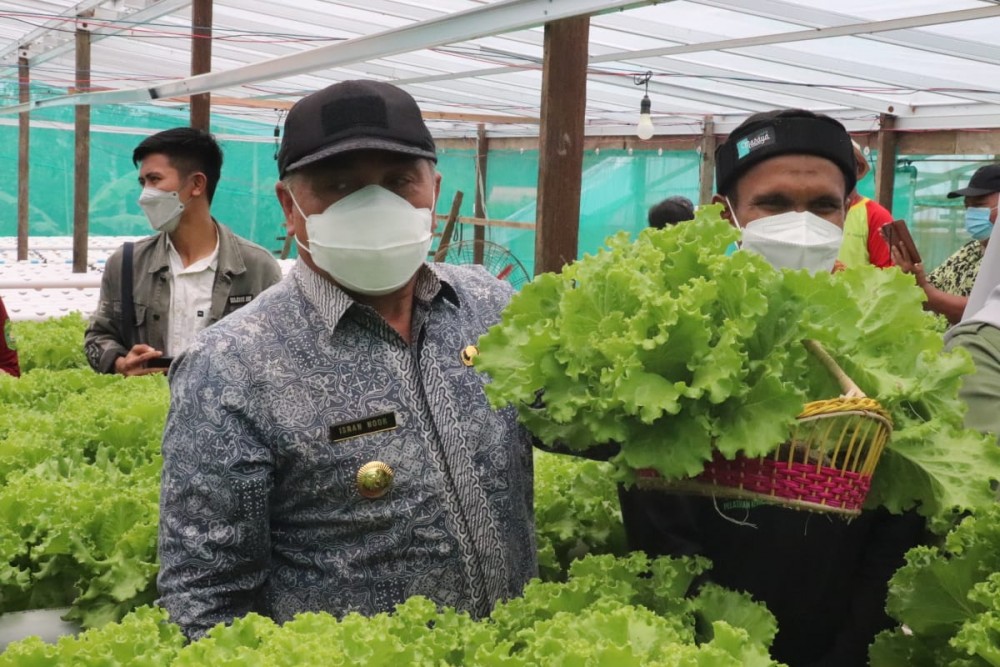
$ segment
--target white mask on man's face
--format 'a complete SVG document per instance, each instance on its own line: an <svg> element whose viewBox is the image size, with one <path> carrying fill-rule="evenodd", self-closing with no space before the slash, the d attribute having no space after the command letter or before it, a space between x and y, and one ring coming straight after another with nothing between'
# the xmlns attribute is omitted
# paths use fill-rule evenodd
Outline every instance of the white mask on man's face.
<svg viewBox="0 0 1000 667"><path fill-rule="evenodd" d="M147 186L143 190L138 200L139 205L144 211L153 230L158 232L162 231L169 234L176 230L179 224L185 205L181 202L177 191L170 192L160 190L151 186Z"/></svg>
<svg viewBox="0 0 1000 667"><path fill-rule="evenodd" d="M808 211L792 211L756 219L744 227L738 221L730 203L729 209L734 221L742 230L742 248L760 254L775 268L806 269L812 273L832 271L842 243L843 229Z"/></svg>
<svg viewBox="0 0 1000 667"><path fill-rule="evenodd" d="M388 294L404 286L413 276L425 260L432 241L433 208L416 208L406 200L378 185L368 185L335 202L319 214L305 215L289 189L293 204L306 221L308 245L297 242L300 248L309 253L315 266L326 272L341 286L356 293L374 296Z"/></svg>

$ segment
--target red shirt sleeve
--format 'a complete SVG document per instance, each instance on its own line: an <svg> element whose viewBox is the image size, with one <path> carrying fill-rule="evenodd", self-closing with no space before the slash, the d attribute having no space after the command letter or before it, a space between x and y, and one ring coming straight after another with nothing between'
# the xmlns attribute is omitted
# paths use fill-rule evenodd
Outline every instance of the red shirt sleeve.
<svg viewBox="0 0 1000 667"><path fill-rule="evenodd" d="M868 240L869 263L882 269L893 265L889 248L881 233L881 228L887 223L893 220L892 214L886 209L875 201L869 199L866 204L869 231Z"/></svg>
<svg viewBox="0 0 1000 667"><path fill-rule="evenodd" d="M10 330L11 323L6 312L2 299L0 299L0 371L8 373L16 377L20 377L20 371L18 358L16 350L12 348L10 343L13 339Z"/></svg>

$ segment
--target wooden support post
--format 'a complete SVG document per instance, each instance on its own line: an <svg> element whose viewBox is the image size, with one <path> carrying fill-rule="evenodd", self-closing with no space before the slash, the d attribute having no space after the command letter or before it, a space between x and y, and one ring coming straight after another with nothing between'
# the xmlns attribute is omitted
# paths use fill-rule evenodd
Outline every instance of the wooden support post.
<svg viewBox="0 0 1000 667"><path fill-rule="evenodd" d="M895 179L895 169L897 153L897 134L895 130L895 116L888 114L880 114L880 129L877 139L877 161L875 177L875 197L879 204L891 212L893 203L893 199Z"/></svg>
<svg viewBox="0 0 1000 667"><path fill-rule="evenodd" d="M19 113L18 170L17 240L17 261L27 261L30 212L29 185L30 169L29 171L30 112ZM19 102L23 104L30 101L30 71L28 58L23 54L18 61L19 83Z"/></svg>
<svg viewBox="0 0 1000 667"><path fill-rule="evenodd" d="M715 192L714 184L716 140L714 128L714 120L712 116L707 116L704 122L704 127L700 147L701 156L699 182L699 204L704 205L710 203Z"/></svg>
<svg viewBox="0 0 1000 667"><path fill-rule="evenodd" d="M474 217L486 219L486 214L485 200L488 158L488 146L489 142L484 123L477 126L476 187L474 201ZM484 249L486 234L486 226L476 226L474 230L473 259L474 263L481 265L483 261Z"/></svg>
<svg viewBox="0 0 1000 667"><path fill-rule="evenodd" d="M77 105L75 109L74 201L73 248L73 273L83 273L87 271L88 257L89 211L90 113L90 105ZM75 42L76 69L75 78L76 86L74 92L86 92L91 86L91 51L90 26L84 21L77 26ZM90 15L79 17L85 20Z"/></svg>
<svg viewBox="0 0 1000 667"><path fill-rule="evenodd" d="M191 76L211 72L212 52L213 14L213 0L194 0L192 4L192 23ZM210 92L190 96L190 127L210 131L211 96Z"/></svg>
<svg viewBox="0 0 1000 667"><path fill-rule="evenodd" d="M437 249L433 256L433 262L443 262L447 255L448 250L450 246L454 232L454 228L459 217L461 204L464 196L462 191L456 191L448 217Z"/></svg>
<svg viewBox="0 0 1000 667"><path fill-rule="evenodd" d="M539 170L536 212L535 273L556 271L577 258L583 153L589 33L589 16L580 16L550 23L545 25L541 102L541 120L539 144Z"/></svg>
<svg viewBox="0 0 1000 667"><path fill-rule="evenodd" d="M283 236L276 237L276 240L280 240L283 242L282 247L278 252L278 258L283 260L288 258L293 243L295 238L293 234L287 233Z"/></svg>

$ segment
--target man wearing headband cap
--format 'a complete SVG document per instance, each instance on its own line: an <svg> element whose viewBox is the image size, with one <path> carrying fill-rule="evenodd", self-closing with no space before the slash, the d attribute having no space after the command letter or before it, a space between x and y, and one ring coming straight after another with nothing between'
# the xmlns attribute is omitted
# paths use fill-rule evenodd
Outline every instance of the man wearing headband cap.
<svg viewBox="0 0 1000 667"><path fill-rule="evenodd" d="M845 266L861 266L869 264L881 268L885 268L893 265L889 247L881 232L882 227L893 220L892 214L877 202L859 194L856 187L851 192L849 199L849 206L844 226L844 237L838 258L839 262ZM856 141L851 141L857 168L857 179L859 183L870 171L870 165L860 146Z"/></svg>
<svg viewBox="0 0 1000 667"><path fill-rule="evenodd" d="M867 649L877 633L893 624L884 612L888 579L903 562L903 554L920 540L923 521L915 515L890 516L884 509L866 512L850 522L754 501L684 496L632 489L621 494L622 513L630 548L652 555L702 555L714 563L708 578L724 587L748 592L776 615L779 630L771 650L773 658L792 666L862 667L868 664ZM785 216L784 228L802 252L781 255L768 241L783 242L769 230L755 237L755 249L770 260L783 260L815 271L832 269L839 245L825 243L824 224L839 232L844 222L848 195L855 186L856 173L851 140L842 126L832 119L801 110L786 110L754 115L736 129L717 151L717 200L726 206L724 215L747 232L770 217ZM813 224L820 228L820 234L810 235Z"/></svg>
<svg viewBox="0 0 1000 667"><path fill-rule="evenodd" d="M856 184L856 169L851 141L841 123L828 117L797 108L755 114L746 120L716 149L716 170L717 194L713 201L724 204L723 216L743 231L742 248L762 255L777 267L826 271L833 270L842 240L847 198Z"/></svg>
<svg viewBox="0 0 1000 667"><path fill-rule="evenodd" d="M856 185L856 168L852 143L842 124L831 117L801 109L782 109L752 115L739 125L716 150L716 169L717 191L723 197L734 197L739 179L743 179L755 167L774 158L784 156L810 156L827 160L832 168L841 173L848 192ZM811 171L821 169L828 174L829 166L802 170L811 177ZM776 168L772 162L768 170L784 169L784 164Z"/></svg>
<svg viewBox="0 0 1000 667"><path fill-rule="evenodd" d="M533 515L531 442L512 409L492 411L483 393L483 379L472 367L476 341L499 317L514 290L481 268L426 263L440 183L434 142L412 97L398 87L375 81L345 81L303 98L289 111L277 160L280 179L275 189L290 233L300 248L299 260L286 279L201 336L171 371L172 404L164 434L159 554L161 603L189 637L253 610L283 622L304 611L380 613L417 594L482 618L497 601L518 595L537 570Z"/></svg>

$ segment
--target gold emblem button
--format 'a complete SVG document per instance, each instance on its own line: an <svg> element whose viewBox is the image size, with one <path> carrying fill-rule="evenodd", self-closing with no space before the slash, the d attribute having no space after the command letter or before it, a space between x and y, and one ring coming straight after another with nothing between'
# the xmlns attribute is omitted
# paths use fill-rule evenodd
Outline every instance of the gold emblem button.
<svg viewBox="0 0 1000 667"><path fill-rule="evenodd" d="M462 363L467 366L473 366L475 357L479 354L478 346L473 345L468 345L462 350L460 355Z"/></svg>
<svg viewBox="0 0 1000 667"><path fill-rule="evenodd" d="M394 473L391 467L381 461L373 461L365 464L358 470L356 481L358 491L363 497L373 499L381 497L387 493L392 484Z"/></svg>

